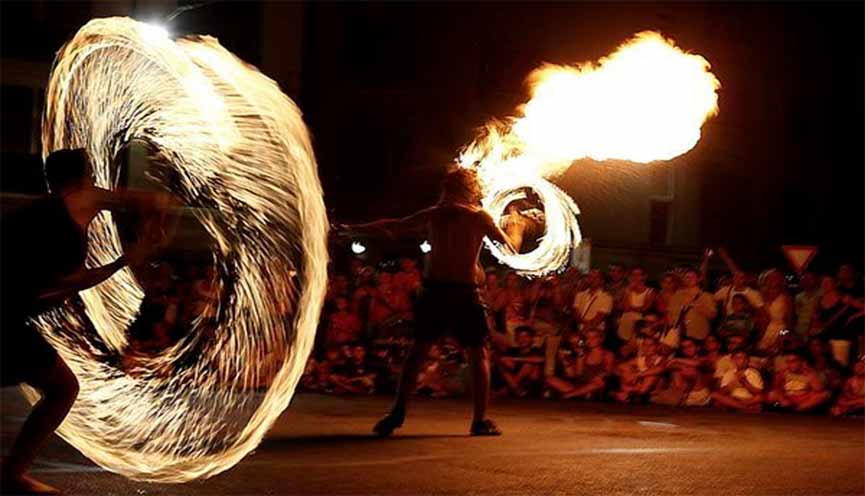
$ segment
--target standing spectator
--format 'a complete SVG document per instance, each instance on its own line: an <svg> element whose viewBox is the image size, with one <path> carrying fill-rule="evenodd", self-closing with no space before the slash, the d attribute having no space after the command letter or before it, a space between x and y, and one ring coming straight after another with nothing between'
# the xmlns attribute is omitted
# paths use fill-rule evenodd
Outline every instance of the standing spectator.
<svg viewBox="0 0 865 496"><path fill-rule="evenodd" d="M604 285L603 273L596 269L589 272L588 277L589 288L580 292L576 296L573 304L575 320L579 326L580 331L584 332L589 329L595 329L601 331L605 330L605 321L612 311L613 303L612 297L603 289Z"/></svg>
<svg viewBox="0 0 865 496"><path fill-rule="evenodd" d="M626 272L624 266L618 263L613 263L608 265L607 274L607 282L606 291L613 299L616 304L623 298L629 282L626 279Z"/></svg>
<svg viewBox="0 0 865 496"><path fill-rule="evenodd" d="M782 331L790 328L792 304L787 293L784 276L780 271L772 269L765 276L764 300L766 305L769 321L756 347L758 351L767 352L775 348Z"/></svg>
<svg viewBox="0 0 865 496"><path fill-rule="evenodd" d="M742 294L737 294L733 296L732 305L732 311L725 316L718 328L718 335L723 338L727 338L732 335L739 335L745 337L746 339L750 338L754 330L755 325L751 307L747 298Z"/></svg>
<svg viewBox="0 0 865 496"><path fill-rule="evenodd" d="M348 343L358 341L361 337L363 329L362 323L358 315L351 310L349 306L348 301L345 297L337 297L335 301L335 311L329 317L327 332L327 344L334 346L341 346Z"/></svg>
<svg viewBox="0 0 865 496"><path fill-rule="evenodd" d="M388 325L397 320L410 320L413 307L408 293L394 283L392 274L385 272L381 272L378 277L378 285L370 309L370 324L377 328Z"/></svg>
<svg viewBox="0 0 865 496"><path fill-rule="evenodd" d="M622 298L619 303L622 314L619 320L618 329L618 336L622 341L627 342L632 341L636 337L634 331L634 323L643 318L645 313L655 305L655 294L654 290L645 284L646 278L646 272L642 267L636 266L631 269L629 284L625 290Z"/></svg>
<svg viewBox="0 0 865 496"><path fill-rule="evenodd" d="M772 391L768 394L768 401L777 407L802 412L813 410L829 401L831 393L826 390L815 371L808 366L800 352L789 352L785 355L786 369L775 372Z"/></svg>
<svg viewBox="0 0 865 496"><path fill-rule="evenodd" d="M721 305L722 313L725 316L734 313L733 300L736 295L741 295L746 299L750 306L757 310L763 309L764 301L759 291L752 288L747 285L748 276L745 272L737 271L733 275L731 284L723 286L714 293L714 299Z"/></svg>
<svg viewBox="0 0 865 496"><path fill-rule="evenodd" d="M818 290L818 280L816 276L813 272L805 272L800 279L800 283L801 291L795 296L794 303L796 324L795 325L795 330L798 335L802 337L807 337L813 321L820 297L820 293Z"/></svg>
<svg viewBox="0 0 865 496"><path fill-rule="evenodd" d="M421 287L422 277L421 271L418 269L416 260L411 258L402 258L400 261L400 271L393 276L393 284L404 293L413 297L417 294Z"/></svg>
<svg viewBox="0 0 865 496"><path fill-rule="evenodd" d="M493 307L494 311L503 315L505 333L492 335L492 339L499 349L515 346L517 329L528 324L528 305L520 278L517 274L510 272L505 276L505 288L499 295L498 300L494 302Z"/></svg>
<svg viewBox="0 0 865 496"><path fill-rule="evenodd" d="M833 355L838 363L844 366L848 366L853 336L850 335L847 324L851 316L855 315L858 310L862 310L863 306L862 302L843 293L839 290L835 279L830 276L824 276L821 285L822 294L819 298L814 318L812 320L810 334L824 340L828 341Z"/></svg>
<svg viewBox="0 0 865 496"><path fill-rule="evenodd" d="M732 359L733 367L726 371L721 379L720 390L711 394L711 399L716 405L749 412L760 412L763 399L764 383L759 371L750 365L750 358L746 350L738 350L732 353Z"/></svg>
<svg viewBox="0 0 865 496"><path fill-rule="evenodd" d="M567 350L562 350L559 354L561 363L562 377L556 376L547 377L547 386L567 399L597 397L604 393L607 379L614 372L615 357L612 352L603 348L604 339L602 333L596 330L588 330L585 334L585 347L582 338L576 335L572 336Z"/></svg>
<svg viewBox="0 0 865 496"><path fill-rule="evenodd" d="M524 397L536 391L541 384L544 355L542 350L534 346L534 331L531 327L523 326L516 330L517 346L511 348L496 360L498 370L505 383L505 391L517 397Z"/></svg>
<svg viewBox="0 0 865 496"><path fill-rule="evenodd" d="M661 288L656 299L656 307L657 311L665 320L670 321L669 311L669 307L673 297L678 290L680 285L680 280L677 274L673 272L667 272L662 276L660 284Z"/></svg>
<svg viewBox="0 0 865 496"><path fill-rule="evenodd" d="M685 336L702 341L709 335L711 327L709 322L717 315L717 309L714 300L710 294L703 291L699 285L699 273L696 269L688 268L683 275L683 287L676 292L670 303L671 328L677 330L680 336ZM677 343L673 343L673 347L677 347Z"/></svg>
<svg viewBox="0 0 865 496"><path fill-rule="evenodd" d="M865 294L865 290L863 290L863 281L858 275L853 265L848 263L845 263L840 266L837 273L837 278L839 291L853 298L862 298Z"/></svg>
<svg viewBox="0 0 865 496"><path fill-rule="evenodd" d="M853 376L847 379L841 394L838 398L831 410L832 414L837 416L852 413L862 413L865 409L865 356L854 364L853 369Z"/></svg>
<svg viewBox="0 0 865 496"><path fill-rule="evenodd" d="M545 364L544 375L548 377L554 375L557 351L561 340L562 324L562 319L560 315L560 310L563 306L562 294L560 290L558 278L554 275L534 281L529 296L530 311L529 318L530 325L534 328L545 350Z"/></svg>

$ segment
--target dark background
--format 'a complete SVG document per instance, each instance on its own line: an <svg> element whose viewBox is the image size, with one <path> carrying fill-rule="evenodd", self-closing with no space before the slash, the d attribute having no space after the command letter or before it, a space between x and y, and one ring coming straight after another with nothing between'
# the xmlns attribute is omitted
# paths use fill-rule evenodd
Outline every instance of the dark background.
<svg viewBox="0 0 865 496"><path fill-rule="evenodd" d="M687 155L700 180L698 242L691 249L726 244L746 265L780 263L779 244L819 244L825 268L846 258L862 268L865 232L863 194L865 190L863 44L863 3L672 3L483 3L307 3L295 11L302 17L299 88L293 95L303 110L314 139L327 205L336 221L348 221L402 215L432 202L444 167L487 119L507 116L528 97L523 78L542 62L564 63L597 60L639 30L658 29L685 48L706 57L721 82L719 116L704 124L702 141ZM251 2L179 2L194 8L178 15L170 24L173 34L210 33L248 62L261 64L263 46L286 43L279 35L262 35L263 7ZM2 58L51 60L54 52L89 16L73 3L47 4L61 10L60 21L33 23L24 4L2 2ZM4 86L2 97L2 140L28 140L20 112L8 111L21 96ZM135 6L134 16L148 16L147 8ZM558 180L562 185L574 180L572 171ZM8 167L4 164L4 190L10 183Z"/></svg>

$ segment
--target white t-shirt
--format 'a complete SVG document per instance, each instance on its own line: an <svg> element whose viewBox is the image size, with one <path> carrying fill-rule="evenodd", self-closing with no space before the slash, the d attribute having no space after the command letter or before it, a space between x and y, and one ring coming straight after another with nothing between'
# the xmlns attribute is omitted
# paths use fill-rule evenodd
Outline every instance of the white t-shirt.
<svg viewBox="0 0 865 496"><path fill-rule="evenodd" d="M721 388L731 386L731 396L737 399L749 399L753 398L753 394L741 383L737 376L737 369L733 368L725 373L721 381ZM747 381L751 387L762 391L764 387L763 379L759 372L753 368L748 368L744 374Z"/></svg>
<svg viewBox="0 0 865 496"><path fill-rule="evenodd" d="M729 285L717 290L714 295L714 299L718 302L724 304L724 314L727 315L733 313L732 306L732 298L737 294L741 294L749 301L750 305L756 309L762 308L764 306L764 302L760 292L750 287L746 287L742 290L737 290Z"/></svg>
<svg viewBox="0 0 865 496"><path fill-rule="evenodd" d="M591 320L600 313L610 314L613 306L613 299L609 294L602 290L590 291L592 290L586 290L581 292L577 293L573 305L575 312L581 323L587 321ZM599 329L604 329L604 322L599 323Z"/></svg>

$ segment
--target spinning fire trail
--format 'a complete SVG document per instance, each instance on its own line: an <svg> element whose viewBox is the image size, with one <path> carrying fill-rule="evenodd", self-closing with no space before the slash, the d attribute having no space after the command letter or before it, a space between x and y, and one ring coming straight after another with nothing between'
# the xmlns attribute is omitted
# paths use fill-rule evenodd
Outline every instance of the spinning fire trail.
<svg viewBox="0 0 865 496"><path fill-rule="evenodd" d="M571 198L547 180L564 172L576 160L586 158L597 160L617 159L640 163L671 159L688 151L699 141L702 122L718 112L717 93L720 83L709 70L709 64L702 56L686 53L656 32L641 32L619 47L614 53L595 64L572 66L545 65L528 76L533 98L518 109L518 116L505 121L487 124L480 138L464 148L458 160L460 166L477 168L485 187L485 205L497 221L510 202L524 197L524 188L534 189L545 206L546 232L537 248L526 254L508 253L487 239L487 246L498 259L526 275L539 275L561 268L567 260L571 248L580 242L581 237L576 218L579 211Z"/></svg>
<svg viewBox="0 0 865 496"><path fill-rule="evenodd" d="M148 142L162 154L177 181L163 185L188 204L199 208L193 212L215 242L213 262L219 277L220 295L214 311L215 321L198 319L179 342L155 356L146 357L129 374L115 364L127 345L127 330L139 310L144 293L128 268L80 296L94 329L86 329L81 309L72 304L39 317L37 324L73 370L81 385L79 398L58 433L100 466L136 479L177 483L227 470L257 446L267 429L288 405L309 355L325 290L327 221L312 147L299 110L273 82L207 37L174 41L154 27L123 18L91 20L58 53L48 86L43 127L43 155L62 148L86 148L92 160L97 186L112 189L121 177L115 156L133 139ZM89 227L88 266L103 265L122 253L118 228L111 216L102 214ZM278 371L263 396L254 390L261 382L271 380L266 364L276 364Z"/></svg>
<svg viewBox="0 0 865 496"><path fill-rule="evenodd" d="M212 320L198 319L177 344L141 361L131 372L116 365L128 344L127 331L139 311L144 291L128 269L81 295L83 306L72 303L37 318L35 322L76 374L81 386L79 398L58 433L100 466L136 479L175 483L210 476L230 468L254 448L291 399L311 348L325 290L327 221L310 140L299 110L270 80L207 37L172 40L153 27L124 18L91 20L58 53L48 86L43 127L43 155L62 148L87 148L98 187L116 188L121 174L116 156L133 140L144 141L157 150L174 180L162 185L195 209L194 214L214 240L213 263L218 272L220 293ZM491 250L506 263L530 275L559 268L579 238L574 201L547 181L581 157L625 159L640 162L669 159L690 149L698 141L703 120L716 111L718 83L701 57L684 53L656 34L643 33L595 66L541 68L532 75L533 97L512 120L487 126L485 135L464 149L459 163L479 169L487 191L485 202L495 216L526 187L536 190L545 204L547 232L539 247L526 255L506 254L490 243ZM89 267L112 261L122 250L118 227L110 215L102 214L89 226ZM263 395L252 391L264 378L271 384ZM263 371L265 363L278 364L275 377ZM24 389L33 402L37 392Z"/></svg>

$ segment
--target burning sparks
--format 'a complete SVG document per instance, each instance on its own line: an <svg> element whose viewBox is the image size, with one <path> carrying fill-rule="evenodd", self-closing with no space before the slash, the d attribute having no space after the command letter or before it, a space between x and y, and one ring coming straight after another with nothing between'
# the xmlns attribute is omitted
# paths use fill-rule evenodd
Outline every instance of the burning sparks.
<svg viewBox="0 0 865 496"><path fill-rule="evenodd" d="M598 161L613 159L642 163L671 159L692 149L700 139L703 121L718 113L717 94L720 83L709 70L709 64L702 56L686 53L656 32L643 32L619 47L613 54L598 61L575 66L545 65L529 76L532 99L517 110L519 115L506 122L494 122L486 126L483 135L463 150L458 160L463 167L476 167L483 180L486 192L484 203L498 221L508 203L520 197L519 189L529 187L541 197L547 220L546 232L538 248L527 254L508 253L488 240L487 245L500 260L526 275L538 275L558 269L566 263L571 248L580 242L576 205L567 195L545 179L561 174L576 160L590 158Z"/></svg>
<svg viewBox="0 0 865 496"><path fill-rule="evenodd" d="M72 303L39 317L35 322L71 367L81 384L80 396L58 433L100 466L136 479L165 482L180 482L225 471L256 447L277 416L288 406L312 346L326 281L326 217L311 143L299 110L275 83L207 37L174 41L152 27L123 17L90 21L58 54L49 83L43 127L43 155L62 148L86 148L92 159L97 186L115 188L120 176L114 157L133 139L147 141L169 158L175 183L163 184L190 205L207 207L193 211L213 239L220 292L212 320L198 319L179 342L146 359L130 374L117 364L127 345L127 329L139 311L143 290L129 270L122 271L101 285L82 293L83 308ZM100 214L89 227L88 267L108 263L122 252L117 226L109 214ZM24 390L32 401L39 396L32 390ZM84 313L92 320L93 329L85 324Z"/></svg>

